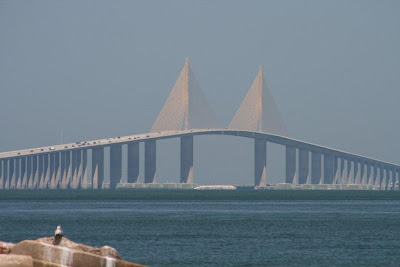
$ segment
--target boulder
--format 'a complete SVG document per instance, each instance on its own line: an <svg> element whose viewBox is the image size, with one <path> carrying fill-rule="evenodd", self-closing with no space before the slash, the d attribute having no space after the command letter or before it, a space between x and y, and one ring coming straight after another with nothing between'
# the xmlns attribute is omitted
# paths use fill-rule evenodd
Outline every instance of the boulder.
<svg viewBox="0 0 400 267"><path fill-rule="evenodd" d="M8 258L10 262L16 262L19 256L23 265L0 265L0 267L9 266L15 266L54 267L58 266L95 267L99 266L110 267L127 267L144 266L135 263L122 260L117 251L113 247L105 246L98 248L92 247L74 242L65 237L54 239L54 237L46 237L35 240L25 240L17 244L6 243L0 242L0 248L3 248L6 254L0 255L4 258Z"/></svg>

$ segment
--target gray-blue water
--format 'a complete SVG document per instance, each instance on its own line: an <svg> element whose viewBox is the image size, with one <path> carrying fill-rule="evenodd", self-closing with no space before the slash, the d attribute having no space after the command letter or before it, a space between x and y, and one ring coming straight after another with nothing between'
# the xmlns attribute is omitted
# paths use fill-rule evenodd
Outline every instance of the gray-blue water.
<svg viewBox="0 0 400 267"><path fill-rule="evenodd" d="M25 239L35 239L45 236L51 236L56 226L61 223L66 237L74 241L96 246L109 245L117 249L124 259L155 266L201 266L210 265L221 266L238 265L255 266L278 265L331 265L361 265L398 266L400 259L400 194L396 192L381 192L263 191L209 192L185 191L37 191L0 191L0 241L18 242Z"/></svg>

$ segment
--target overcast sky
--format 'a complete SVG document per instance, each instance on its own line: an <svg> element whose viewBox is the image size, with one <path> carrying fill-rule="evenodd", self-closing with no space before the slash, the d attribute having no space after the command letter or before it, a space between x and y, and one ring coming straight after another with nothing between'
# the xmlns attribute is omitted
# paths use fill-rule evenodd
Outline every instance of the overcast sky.
<svg viewBox="0 0 400 267"><path fill-rule="evenodd" d="M69 142L148 132L162 107L184 63L185 57L189 57L192 69L210 104L222 125L227 126L236 111L257 73L259 64L263 65L265 78L280 110L291 137L400 164L400 51L400 1L232 1L0 1L0 152L60 143L61 130L64 142ZM249 184L253 182L253 141L240 138L215 136L195 138L195 183L239 183ZM169 181L179 181L179 140L158 141L158 176ZM280 146L268 145L269 182L283 181L284 154Z"/></svg>

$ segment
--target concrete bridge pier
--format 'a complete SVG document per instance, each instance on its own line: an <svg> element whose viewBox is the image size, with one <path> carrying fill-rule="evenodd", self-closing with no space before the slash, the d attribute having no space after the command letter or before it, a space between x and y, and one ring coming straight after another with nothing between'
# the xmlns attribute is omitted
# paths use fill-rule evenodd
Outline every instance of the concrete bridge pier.
<svg viewBox="0 0 400 267"><path fill-rule="evenodd" d="M78 169L78 150L72 150L71 153L71 170L72 168L71 175L70 188L73 189L77 189L78 185L78 175L77 177Z"/></svg>
<svg viewBox="0 0 400 267"><path fill-rule="evenodd" d="M26 169L27 175L27 188L29 189L33 189L33 182L34 178L33 167L33 156L28 156Z"/></svg>
<svg viewBox="0 0 400 267"><path fill-rule="evenodd" d="M120 183L122 176L122 145L120 144L114 144L110 146L110 189L115 189L118 182L119 183Z"/></svg>
<svg viewBox="0 0 400 267"><path fill-rule="evenodd" d="M5 185L4 170L5 160L0 160L0 189L5 189Z"/></svg>
<svg viewBox="0 0 400 267"><path fill-rule="evenodd" d="M66 189L67 170L66 169L66 151L61 151L60 154L61 154L60 165L60 175L59 188L62 189Z"/></svg>
<svg viewBox="0 0 400 267"><path fill-rule="evenodd" d="M8 178L9 182L9 189L15 189L15 159L13 158L12 157L9 161L9 174Z"/></svg>
<svg viewBox="0 0 400 267"><path fill-rule="evenodd" d="M391 170L392 176L392 183L391 190L395 190L396 182L397 178L396 180L396 170L394 169Z"/></svg>
<svg viewBox="0 0 400 267"><path fill-rule="evenodd" d="M380 166L380 190L384 190L385 188L384 189L385 185L385 177L386 179L385 172L383 166Z"/></svg>
<svg viewBox="0 0 400 267"><path fill-rule="evenodd" d="M3 183L2 181L3 187L3 189L9 189L9 183L8 179L9 175L8 168L9 163L9 159L3 159L2 162L3 162L2 175Z"/></svg>
<svg viewBox="0 0 400 267"><path fill-rule="evenodd" d="M82 152L82 159L81 176L82 176L81 181L81 189L88 189L88 176L87 159L87 149L83 149Z"/></svg>
<svg viewBox="0 0 400 267"><path fill-rule="evenodd" d="M324 184L333 184L334 178L334 165L333 158L334 158L332 154L325 154L324 157Z"/></svg>
<svg viewBox="0 0 400 267"><path fill-rule="evenodd" d="M367 163L367 183L368 185L372 185L372 182L374 178L373 177L372 164L368 162Z"/></svg>
<svg viewBox="0 0 400 267"><path fill-rule="evenodd" d="M26 167L27 157L21 157L20 170L20 177L19 189L26 189L27 187L27 176Z"/></svg>
<svg viewBox="0 0 400 267"><path fill-rule="evenodd" d="M347 180L345 165L345 160L346 159L342 158L340 160L341 163L340 164L341 171L340 184L345 184Z"/></svg>
<svg viewBox="0 0 400 267"><path fill-rule="evenodd" d="M15 176L14 183L15 181L14 188L16 189L20 189L21 179L21 174L20 170L21 164L21 158L15 158Z"/></svg>
<svg viewBox="0 0 400 267"><path fill-rule="evenodd" d="M50 189L54 189L56 188L55 183L55 153L50 153L50 161L49 180L49 187Z"/></svg>
<svg viewBox="0 0 400 267"><path fill-rule="evenodd" d="M347 159L347 184L352 184L353 182L352 167L352 161L349 159Z"/></svg>
<svg viewBox="0 0 400 267"><path fill-rule="evenodd" d="M47 153L46 152L43 156L43 160L44 160L43 164L44 179L42 185L42 187L43 189L47 189L49 186L50 173L49 172L49 154Z"/></svg>
<svg viewBox="0 0 400 267"><path fill-rule="evenodd" d="M127 152L128 162L127 166L128 170L127 177L127 182L130 183L137 183L139 180L139 143L128 143Z"/></svg>
<svg viewBox="0 0 400 267"><path fill-rule="evenodd" d="M66 151L65 154L65 166L66 170L65 174L64 187L65 189L69 189L71 185L72 173L71 155L72 154L71 151Z"/></svg>
<svg viewBox="0 0 400 267"><path fill-rule="evenodd" d="M354 163L354 184L358 184L359 182L360 175L359 170L359 166L358 161L353 161Z"/></svg>
<svg viewBox="0 0 400 267"><path fill-rule="evenodd" d="M322 166L321 153L316 152L312 152L311 155L311 183L314 184L321 184L322 182Z"/></svg>
<svg viewBox="0 0 400 267"><path fill-rule="evenodd" d="M267 166L266 162L267 158L266 141L265 139L261 139L255 138L254 141L254 185L260 187L265 187L267 183Z"/></svg>
<svg viewBox="0 0 400 267"><path fill-rule="evenodd" d="M147 183L155 183L156 181L156 140L147 140L149 141L145 141L145 177L144 182Z"/></svg>
<svg viewBox="0 0 400 267"><path fill-rule="evenodd" d="M0 189L4 189L3 173L3 160L0 160Z"/></svg>
<svg viewBox="0 0 400 267"><path fill-rule="evenodd" d="M93 189L102 189L104 178L104 148L102 147L96 147L92 149L92 185Z"/></svg>
<svg viewBox="0 0 400 267"><path fill-rule="evenodd" d="M54 154L54 179L53 183L54 189L58 189L60 186L60 179L61 175L60 170L60 153L58 152Z"/></svg>
<svg viewBox="0 0 400 267"><path fill-rule="evenodd" d="M193 184L193 136L184 136L180 137L181 144L180 145L180 182L182 183Z"/></svg>
<svg viewBox="0 0 400 267"><path fill-rule="evenodd" d="M305 184L310 183L310 179L309 160L309 150L299 149L299 184Z"/></svg>
<svg viewBox="0 0 400 267"><path fill-rule="evenodd" d="M333 163L334 179L333 184L339 184L340 182L340 176L341 178L340 173L339 164L339 160L337 156L335 156L333 157L334 165Z"/></svg>
<svg viewBox="0 0 400 267"><path fill-rule="evenodd" d="M76 189L80 189L81 188L82 178L82 150L77 150L77 158L76 175L76 181L75 183Z"/></svg>
<svg viewBox="0 0 400 267"><path fill-rule="evenodd" d="M32 174L31 181L32 179L31 188L34 189L38 189L38 182L39 178L38 167L38 156L33 156L32 159Z"/></svg>
<svg viewBox="0 0 400 267"><path fill-rule="evenodd" d="M296 184L297 180L296 182L296 148L292 146L286 146L286 183L289 183Z"/></svg>
<svg viewBox="0 0 400 267"><path fill-rule="evenodd" d="M27 156L26 159L26 189L31 189L32 187L32 158L31 156Z"/></svg>
<svg viewBox="0 0 400 267"><path fill-rule="evenodd" d="M378 166L375 164L371 165L373 166L373 176L372 185L377 186L378 186Z"/></svg>
<svg viewBox="0 0 400 267"><path fill-rule="evenodd" d="M368 166L369 166L367 162L363 161L362 160L361 167L361 184L368 184Z"/></svg>

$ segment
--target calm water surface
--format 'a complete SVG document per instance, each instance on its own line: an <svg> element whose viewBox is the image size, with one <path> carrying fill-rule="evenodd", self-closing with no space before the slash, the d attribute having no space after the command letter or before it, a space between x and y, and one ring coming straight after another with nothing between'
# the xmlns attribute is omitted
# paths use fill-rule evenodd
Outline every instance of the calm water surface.
<svg viewBox="0 0 400 267"><path fill-rule="evenodd" d="M279 265L283 266L326 265L365 265L398 266L400 261L400 193L370 195L365 193L321 192L272 192L238 191L234 192L148 191L91 192L55 191L18 192L2 191L0 195L0 241L18 242L25 239L35 239L45 236L51 236L56 226L61 223L66 237L74 241L96 246L109 245L117 249L124 259L155 266L203 266L207 265L222 266L242 265L251 266Z"/></svg>

